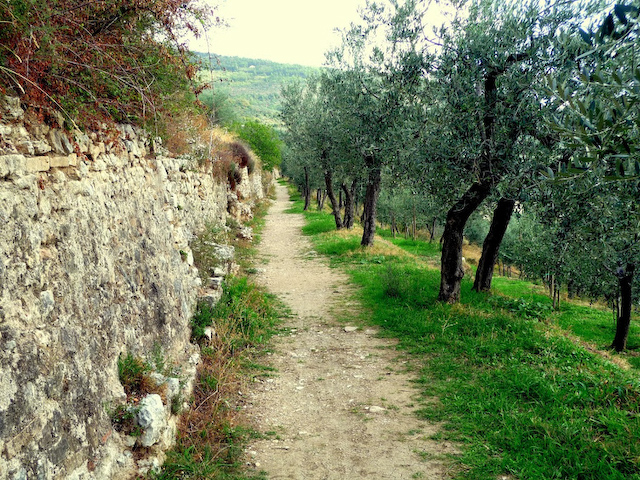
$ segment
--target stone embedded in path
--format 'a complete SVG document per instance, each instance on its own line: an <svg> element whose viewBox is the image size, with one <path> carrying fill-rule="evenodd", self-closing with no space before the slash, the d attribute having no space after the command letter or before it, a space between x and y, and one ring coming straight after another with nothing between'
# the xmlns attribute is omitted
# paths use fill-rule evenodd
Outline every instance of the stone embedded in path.
<svg viewBox="0 0 640 480"><path fill-rule="evenodd" d="M350 326L346 326L345 328L344 326L344 331L348 333L354 332L358 330L358 327Z"/></svg>
<svg viewBox="0 0 640 480"><path fill-rule="evenodd" d="M369 413L373 413L374 414L385 412L386 410L385 408L377 406L370 406L365 408Z"/></svg>

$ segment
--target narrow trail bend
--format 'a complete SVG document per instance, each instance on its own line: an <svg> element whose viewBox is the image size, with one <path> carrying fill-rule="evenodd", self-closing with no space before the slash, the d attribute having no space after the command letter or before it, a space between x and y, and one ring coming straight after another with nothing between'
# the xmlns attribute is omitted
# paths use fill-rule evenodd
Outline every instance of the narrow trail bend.
<svg viewBox="0 0 640 480"><path fill-rule="evenodd" d="M255 441L248 447L251 463L257 471L266 470L269 479L342 479L449 479L441 454L454 452L453 445L428 439L437 429L413 415L415 390L403 360L391 341L378 338L374 329L351 330L336 322L331 313L337 308L349 308L348 299L350 290L346 277L313 256L310 242L300 233L304 222L302 215L283 213L291 206L285 187L278 186L276 200L270 209L259 248L260 254L268 263L259 278L269 291L277 295L291 308L293 315L287 320L285 332L275 337L273 352L268 358L276 374L253 383L246 408L261 432L269 432L265 439Z"/></svg>

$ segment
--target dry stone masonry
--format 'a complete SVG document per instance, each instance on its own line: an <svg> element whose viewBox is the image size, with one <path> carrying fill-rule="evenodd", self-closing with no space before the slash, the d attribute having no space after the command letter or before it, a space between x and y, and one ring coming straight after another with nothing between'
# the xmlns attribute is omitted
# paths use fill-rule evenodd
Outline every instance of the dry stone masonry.
<svg viewBox="0 0 640 480"><path fill-rule="evenodd" d="M0 98L0 479L94 479L129 478L162 462L163 452L173 443L177 417L171 413L171 402L188 395L199 356L196 347L190 343L190 319L201 284L189 247L190 240L207 224L224 224L229 211L239 219L251 215L250 203L264 194L259 172L245 176L238 192L232 192L205 172L194 170L190 159L162 156L146 136L125 124L109 135L70 133L28 119L17 98ZM135 437L115 431L111 412L126 399L118 374L118 358L129 353L148 359L152 352L160 353L173 373L154 372L165 393L146 396L135 412L142 436Z"/></svg>

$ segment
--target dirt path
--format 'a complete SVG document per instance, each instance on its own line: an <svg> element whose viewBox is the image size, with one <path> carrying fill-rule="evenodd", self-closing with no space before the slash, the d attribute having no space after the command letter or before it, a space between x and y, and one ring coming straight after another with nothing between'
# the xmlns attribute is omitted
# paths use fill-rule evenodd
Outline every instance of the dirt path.
<svg viewBox="0 0 640 480"><path fill-rule="evenodd" d="M290 205L285 187L277 186L277 199L270 209L260 246L260 254L268 260L264 273L258 277L269 290L285 301L295 315L287 321L288 332L275 338L270 364L278 370L275 376L255 382L249 396L248 412L256 421L261 432L270 432L267 439L254 442L249 448L249 455L256 470L266 470L270 479L448 479L441 457L443 453L453 452L452 446L427 439L436 429L413 416L415 390L403 360L390 341L377 338L373 329L351 330L333 320L332 311L335 307L344 308L350 290L344 276L313 256L309 242L301 234L303 216L283 213Z"/></svg>

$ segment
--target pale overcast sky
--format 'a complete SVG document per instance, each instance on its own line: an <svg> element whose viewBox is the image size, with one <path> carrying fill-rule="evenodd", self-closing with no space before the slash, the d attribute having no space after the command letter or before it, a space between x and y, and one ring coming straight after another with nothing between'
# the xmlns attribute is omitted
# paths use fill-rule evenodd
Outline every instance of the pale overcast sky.
<svg viewBox="0 0 640 480"><path fill-rule="evenodd" d="M343 28L348 27L351 21L359 20L358 7L364 4L364 0L227 0L220 3L219 14L230 26L226 28L214 28L208 33L209 52L218 54L270 60L278 62L314 66L321 66L324 62L324 52L339 44L340 38L334 31L336 27ZM190 43L191 50L207 52L207 43L203 39Z"/></svg>

